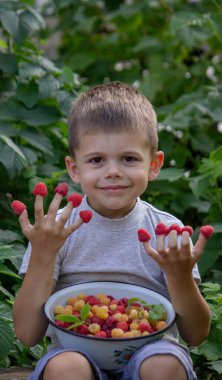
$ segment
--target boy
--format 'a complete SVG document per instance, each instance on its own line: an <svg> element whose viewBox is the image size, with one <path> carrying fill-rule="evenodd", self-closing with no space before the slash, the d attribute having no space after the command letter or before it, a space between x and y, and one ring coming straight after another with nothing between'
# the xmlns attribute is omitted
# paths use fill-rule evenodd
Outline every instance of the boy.
<svg viewBox="0 0 222 380"><path fill-rule="evenodd" d="M70 154L66 159L66 166L73 182L80 184L85 195L82 204L74 210L70 201L63 210L58 210L63 196L56 194L45 217L42 196L37 194L35 202L35 226L30 225L26 211L23 211L19 218L23 233L31 243L25 255L20 273L26 275L14 305L14 316L15 330L19 339L29 346L37 344L46 332L47 322L43 314L43 305L53 292L67 286L87 281L110 280L132 283L150 288L170 297L177 314L177 327L182 338L189 344L194 346L199 344L208 336L210 324L210 311L197 286L199 275L196 263L203 251L206 241L201 233L195 247L191 248L189 232L183 231L179 245L176 229L172 229L166 238L162 235L156 237L155 228L160 223L165 223L168 227L176 223L182 227L182 223L173 216L157 209L138 198L146 189L149 181L155 180L163 164L164 154L158 150L158 142L155 112L147 99L132 87L119 82L113 82L93 88L78 98L74 103L69 116L69 142ZM125 368L117 377L123 380L171 380L174 376L177 380L196 379L188 350L178 343L178 335L173 333L163 339L147 345L134 354ZM55 380L59 379L74 380L87 380L106 379L107 377L85 353L57 348L50 350L39 363L30 379ZM143 244L137 241L137 230L142 227L147 229L151 235L151 241ZM78 216L80 210L86 208L93 211L93 217L88 225L82 225L82 220ZM56 348L55 337L52 336L52 342Z"/></svg>

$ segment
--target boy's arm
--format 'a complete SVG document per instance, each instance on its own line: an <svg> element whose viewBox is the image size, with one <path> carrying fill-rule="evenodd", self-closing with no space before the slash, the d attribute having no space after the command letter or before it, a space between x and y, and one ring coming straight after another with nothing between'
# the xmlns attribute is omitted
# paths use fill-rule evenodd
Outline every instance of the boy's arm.
<svg viewBox="0 0 222 380"><path fill-rule="evenodd" d="M198 287L192 275L192 271L193 267L202 254L206 243L206 238L200 233L198 241L192 249L190 243L190 237L187 231L182 232L181 241L181 247L178 246L176 230L171 230L168 236L168 248L165 248L165 235L157 236L157 249L155 250L151 247L148 241L144 243L145 248L147 252L161 267L165 274L166 282L173 306L177 314L177 324L180 335L190 346L197 346L208 336L210 329L210 310L207 303L202 296Z"/></svg>
<svg viewBox="0 0 222 380"><path fill-rule="evenodd" d="M83 222L81 218L77 219L72 225L66 226L65 225L73 209L73 203L69 202L58 220L56 220L56 215L63 196L57 193L54 197L46 216L44 215L43 204L43 196L37 195L35 201L35 224L31 225L28 219L27 211L25 209L21 214L19 218L22 231L31 244L32 248L28 269L15 301L13 308L13 316L15 331L18 338L26 345L33 346L41 340L45 333L48 324L43 311L44 304L55 288L55 282L53 278L56 256L59 250L62 246L69 235L77 229Z"/></svg>

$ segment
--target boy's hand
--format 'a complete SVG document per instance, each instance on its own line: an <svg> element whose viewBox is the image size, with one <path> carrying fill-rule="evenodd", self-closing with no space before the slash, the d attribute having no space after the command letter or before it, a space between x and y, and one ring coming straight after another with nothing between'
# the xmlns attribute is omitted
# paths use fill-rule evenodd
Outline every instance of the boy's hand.
<svg viewBox="0 0 222 380"><path fill-rule="evenodd" d="M55 195L49 207L47 215L44 214L43 201L43 197L48 194L45 184L39 183L34 188L33 193L35 196L34 211L35 221L34 225L31 224L28 218L26 207L22 202L17 201L13 201L11 205L14 212L19 216L19 220L23 234L31 243L33 251L38 251L41 256L42 253L55 255L64 243L68 236L80 227L85 222L83 216L81 219L81 212L84 216L84 211L81 211L80 216L73 224L65 226L66 223L74 207L78 207L82 200L82 196L79 194L73 194L68 197L68 203L60 217L56 221L56 216L63 197L67 195L68 189L67 184L59 184L55 190ZM91 219L89 213L91 213L88 209L87 212L88 218L87 222Z"/></svg>
<svg viewBox="0 0 222 380"><path fill-rule="evenodd" d="M156 227L157 241L156 250L152 248L149 242L150 239L141 240L140 236L144 235L145 230L143 229L138 230L139 241L143 241L144 246L148 255L152 257L158 264L165 273L168 278L174 277L174 279L177 277L181 279L185 276L190 276L190 275L195 264L203 253L207 239L211 237L214 229L210 226L205 226L201 227L198 239L194 247L191 247L190 242L190 237L193 231L190 226L183 227L182 229L177 225L173 225L168 228L162 223ZM165 243L166 235L168 235L168 245L166 248ZM181 235L181 241L180 246L178 243L178 235Z"/></svg>

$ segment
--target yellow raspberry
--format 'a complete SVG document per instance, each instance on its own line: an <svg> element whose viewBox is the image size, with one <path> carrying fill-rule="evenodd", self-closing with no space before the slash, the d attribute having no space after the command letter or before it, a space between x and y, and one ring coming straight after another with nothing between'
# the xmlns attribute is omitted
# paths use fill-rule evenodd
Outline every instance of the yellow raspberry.
<svg viewBox="0 0 222 380"><path fill-rule="evenodd" d="M56 305L54 308L54 315L63 314L64 308L64 307L60 305Z"/></svg>
<svg viewBox="0 0 222 380"><path fill-rule="evenodd" d="M161 320L159 322L158 320L155 324L155 327L157 331L158 331L166 327L167 323L165 321Z"/></svg>
<svg viewBox="0 0 222 380"><path fill-rule="evenodd" d="M107 319L109 315L108 312L108 307L106 306L102 306L98 307L95 313L97 317L98 317L105 320L106 319Z"/></svg>
<svg viewBox="0 0 222 380"><path fill-rule="evenodd" d="M76 311L80 311L85 305L85 301L83 300L78 300L78 302L77 300L73 306L73 310Z"/></svg>
<svg viewBox="0 0 222 380"><path fill-rule="evenodd" d="M99 299L100 299L100 302L104 305L109 305L110 301L110 300L107 296L103 295L101 295Z"/></svg>
<svg viewBox="0 0 222 380"><path fill-rule="evenodd" d="M145 336L151 334L147 331L143 331L142 336Z"/></svg>
<svg viewBox="0 0 222 380"><path fill-rule="evenodd" d="M142 334L139 330L131 330L131 332L132 332L134 337L138 337L143 335Z"/></svg>
<svg viewBox="0 0 222 380"><path fill-rule="evenodd" d="M117 307L117 305L115 304L111 304L110 306L109 304L109 308L111 311L115 311Z"/></svg>
<svg viewBox="0 0 222 380"><path fill-rule="evenodd" d="M72 297L68 298L66 303L69 305L75 305L73 304L77 301L77 297Z"/></svg>
<svg viewBox="0 0 222 380"><path fill-rule="evenodd" d="M94 315L90 310L87 316L87 318L92 318Z"/></svg>
<svg viewBox="0 0 222 380"><path fill-rule="evenodd" d="M143 309L139 309L141 310L138 310L138 318L144 318L148 319L149 315L148 311Z"/></svg>
<svg viewBox="0 0 222 380"><path fill-rule="evenodd" d="M64 308L63 315L72 315L73 311L73 307L70 305L66 305Z"/></svg>
<svg viewBox="0 0 222 380"><path fill-rule="evenodd" d="M129 318L133 320L138 318L138 311L134 309L132 309L129 314Z"/></svg>
<svg viewBox="0 0 222 380"><path fill-rule="evenodd" d="M84 299L83 300L87 297L86 294L82 293L78 295L78 300Z"/></svg>
<svg viewBox="0 0 222 380"><path fill-rule="evenodd" d="M113 315L113 318L119 320L117 321L121 321L122 315L121 313L117 313Z"/></svg>
<svg viewBox="0 0 222 380"><path fill-rule="evenodd" d="M99 331L100 331L100 325L96 323L93 323L89 325L88 328L90 332L90 333L95 334Z"/></svg>
<svg viewBox="0 0 222 380"><path fill-rule="evenodd" d="M98 305L94 305L91 307L91 311L95 314L97 310L99 307Z"/></svg>
<svg viewBox="0 0 222 380"><path fill-rule="evenodd" d="M132 322L130 325L130 331L137 330L139 326L139 323L135 322Z"/></svg>
<svg viewBox="0 0 222 380"><path fill-rule="evenodd" d="M111 332L112 339L113 338L120 338L124 337L125 334L123 330L119 328L114 328Z"/></svg>
<svg viewBox="0 0 222 380"><path fill-rule="evenodd" d="M131 331L127 331L129 332L125 332L124 337L127 338L133 338L134 336L133 332Z"/></svg>
<svg viewBox="0 0 222 380"><path fill-rule="evenodd" d="M147 323L148 320L145 318L143 319L142 319L138 321L139 323L143 322Z"/></svg>

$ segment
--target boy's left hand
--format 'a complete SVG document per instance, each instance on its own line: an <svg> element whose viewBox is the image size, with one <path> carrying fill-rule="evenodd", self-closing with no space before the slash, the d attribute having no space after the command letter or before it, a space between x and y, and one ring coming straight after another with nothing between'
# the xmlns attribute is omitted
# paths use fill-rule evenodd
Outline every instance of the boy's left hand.
<svg viewBox="0 0 222 380"><path fill-rule="evenodd" d="M190 226L181 229L178 225L174 225L165 230L158 229L159 224L156 229L157 239L156 249L152 248L149 241L149 235L147 238L140 239L140 231L147 232L142 229L138 230L139 240L143 242L146 252L152 257L165 273L168 278L174 278L178 277L181 279L182 277L190 275L195 264L201 256L204 250L208 238L210 238L213 233L213 228L210 226L205 226L201 227L198 239L196 243L192 248L190 238L192 229ZM181 242L178 244L178 237L181 233ZM168 236L168 244L165 243L166 235ZM164 227L163 223L160 227ZM160 231L160 234L157 232Z"/></svg>

